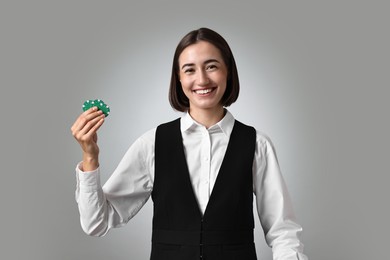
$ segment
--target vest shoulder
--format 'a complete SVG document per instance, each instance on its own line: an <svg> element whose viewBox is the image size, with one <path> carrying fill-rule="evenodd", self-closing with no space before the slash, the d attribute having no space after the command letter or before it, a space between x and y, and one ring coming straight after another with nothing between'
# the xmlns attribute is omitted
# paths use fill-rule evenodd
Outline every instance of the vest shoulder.
<svg viewBox="0 0 390 260"><path fill-rule="evenodd" d="M177 118L177 119L167 122L161 124L157 126L157 130L160 129L175 127L179 125L180 125L180 118Z"/></svg>
<svg viewBox="0 0 390 260"><path fill-rule="evenodd" d="M249 128L256 129L254 127L243 123L240 121L236 119L234 120L235 122L235 124L241 126L239 127Z"/></svg>
<svg viewBox="0 0 390 260"><path fill-rule="evenodd" d="M255 128L254 127L243 123L237 120L235 120L234 125L234 127L240 129L241 131L245 131L254 135L256 135L257 132Z"/></svg>

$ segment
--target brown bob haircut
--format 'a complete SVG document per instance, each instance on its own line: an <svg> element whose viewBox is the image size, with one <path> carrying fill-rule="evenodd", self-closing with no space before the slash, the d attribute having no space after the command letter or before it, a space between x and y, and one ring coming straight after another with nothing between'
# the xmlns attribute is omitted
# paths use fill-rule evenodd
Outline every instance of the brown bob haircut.
<svg viewBox="0 0 390 260"><path fill-rule="evenodd" d="M185 35L179 43L174 54L171 78L169 93L169 101L172 107L178 111L184 112L188 110L190 105L188 99L182 89L179 77L179 57L183 50L187 47L200 41L205 41L211 43L219 50L227 68L228 74L226 90L221 100L222 105L226 107L229 106L236 101L239 95L239 81L237 69L233 54L228 44L224 38L216 32L207 28L200 28L200 29L192 31Z"/></svg>

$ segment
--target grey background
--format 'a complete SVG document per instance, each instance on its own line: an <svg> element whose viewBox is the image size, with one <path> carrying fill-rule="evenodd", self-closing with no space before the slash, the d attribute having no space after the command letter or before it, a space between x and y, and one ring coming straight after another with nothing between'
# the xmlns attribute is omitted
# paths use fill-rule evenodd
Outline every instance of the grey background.
<svg viewBox="0 0 390 260"><path fill-rule="evenodd" d="M85 99L101 98L112 107L112 113L99 133L103 182L108 178L127 149L138 136L161 123L181 116L170 108L167 97L173 51L181 37L189 31L204 26L214 29L226 38L234 52L239 71L242 88L239 100L230 109L237 119L253 126L270 136L275 144L280 164L292 197L297 217L304 228L303 241L309 259L387 259L389 236L389 141L389 70L390 66L389 5L386 1L207 1L0 1L0 19L1 153L1 232L0 259L148 259L150 247L151 201L124 228L112 230L105 238L91 238L82 232L74 196L75 184L74 167L81 158L80 150L70 133L70 127L81 111L81 105ZM257 222L256 240L259 259L271 259L271 252L264 242L261 228Z"/></svg>

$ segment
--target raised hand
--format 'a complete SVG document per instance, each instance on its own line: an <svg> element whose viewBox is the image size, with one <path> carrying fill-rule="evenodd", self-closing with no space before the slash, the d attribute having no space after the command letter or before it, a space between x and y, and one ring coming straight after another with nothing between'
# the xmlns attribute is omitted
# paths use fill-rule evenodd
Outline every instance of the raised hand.
<svg viewBox="0 0 390 260"><path fill-rule="evenodd" d="M83 152L83 171L88 171L95 170L99 165L98 158L99 152L99 148L97 144L98 139L97 134L98 129L102 126L104 122L105 116L101 110L96 107L92 107L86 111L81 114L76 120L72 126L71 129L72 134L77 141L80 145Z"/></svg>

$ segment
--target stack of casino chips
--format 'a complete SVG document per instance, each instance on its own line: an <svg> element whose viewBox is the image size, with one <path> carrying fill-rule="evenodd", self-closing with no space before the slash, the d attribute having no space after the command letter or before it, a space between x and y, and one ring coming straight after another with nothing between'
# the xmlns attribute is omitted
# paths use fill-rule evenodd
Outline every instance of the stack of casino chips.
<svg viewBox="0 0 390 260"><path fill-rule="evenodd" d="M82 107L84 112L85 111L91 108L96 106L97 108L103 112L106 117L109 115L110 111L110 110L109 106L105 104L102 100L98 99L94 99L96 100L86 100L83 105Z"/></svg>

